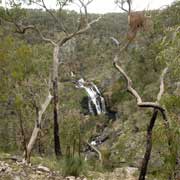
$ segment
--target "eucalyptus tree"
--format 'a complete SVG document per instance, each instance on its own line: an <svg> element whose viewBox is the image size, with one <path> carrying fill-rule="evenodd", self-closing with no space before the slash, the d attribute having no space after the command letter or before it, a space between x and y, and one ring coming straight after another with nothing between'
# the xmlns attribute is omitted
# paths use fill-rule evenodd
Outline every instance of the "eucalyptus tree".
<svg viewBox="0 0 180 180"><path fill-rule="evenodd" d="M98 18L92 20L88 15L87 6L94 0L56 0L56 11L49 8L46 1L42 0L9 0L7 2L7 6L1 14L1 20L5 23L9 24L15 28L15 32L21 34L27 34L27 31L32 31L38 35L45 43L51 44L53 48L52 71L50 74L51 79L48 84L48 94L43 104L41 104L39 109L37 112L37 118L33 132L28 144L25 157L26 161L30 161L30 155L33 147L40 131L43 113L45 112L52 99L53 101L53 108L54 130L54 148L57 159L62 155L61 145L59 135L59 88L58 84L60 73L60 65L63 63L61 57L61 49L66 42L78 36L87 32L91 27L94 23L98 22L101 17L96 17ZM44 32L44 28L38 24L32 24L27 20L25 15L27 11L23 7L32 7L31 5L44 10L55 24L53 33L52 37L46 36ZM64 9L66 6L74 4L79 10L79 12L76 19L75 16L72 24L66 25L65 21L67 22L66 18L64 18L65 11Z"/></svg>

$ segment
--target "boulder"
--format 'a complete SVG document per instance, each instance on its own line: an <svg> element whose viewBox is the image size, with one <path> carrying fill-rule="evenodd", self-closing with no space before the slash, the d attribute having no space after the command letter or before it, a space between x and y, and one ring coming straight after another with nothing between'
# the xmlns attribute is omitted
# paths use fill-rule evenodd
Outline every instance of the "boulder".
<svg viewBox="0 0 180 180"><path fill-rule="evenodd" d="M37 171L50 172L50 169L44 166L40 165L38 165L37 170Z"/></svg>

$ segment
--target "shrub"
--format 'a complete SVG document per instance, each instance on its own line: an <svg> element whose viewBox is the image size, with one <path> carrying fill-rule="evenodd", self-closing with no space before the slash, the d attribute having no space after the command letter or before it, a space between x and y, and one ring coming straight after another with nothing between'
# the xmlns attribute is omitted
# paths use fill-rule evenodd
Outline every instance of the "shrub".
<svg viewBox="0 0 180 180"><path fill-rule="evenodd" d="M75 176L75 177L86 174L87 167L86 164L85 160L83 158L76 155L74 156L65 157L63 164L62 171L63 175L66 176Z"/></svg>

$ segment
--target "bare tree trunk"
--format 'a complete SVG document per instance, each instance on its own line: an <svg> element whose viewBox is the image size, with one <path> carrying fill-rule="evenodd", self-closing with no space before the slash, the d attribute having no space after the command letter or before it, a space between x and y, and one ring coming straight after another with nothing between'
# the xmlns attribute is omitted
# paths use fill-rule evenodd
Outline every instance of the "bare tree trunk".
<svg viewBox="0 0 180 180"><path fill-rule="evenodd" d="M158 114L158 110L154 109L154 111L151 119L147 129L147 136L146 147L146 151L144 155L144 157L142 163L141 169L139 177L139 180L145 180L145 175L146 177L148 163L151 155L152 145L152 131L155 124L156 119Z"/></svg>
<svg viewBox="0 0 180 180"><path fill-rule="evenodd" d="M59 115L58 113L59 109L59 105L58 88L58 74L59 58L59 45L55 45L54 47L53 60L53 97L54 109L53 113L54 111L54 148L56 157L58 158L62 155L60 143L59 132L59 121L58 123Z"/></svg>
<svg viewBox="0 0 180 180"><path fill-rule="evenodd" d="M35 123L35 126L32 133L31 137L27 146L27 153L25 159L28 163L30 162L30 158L32 150L37 139L38 135L39 134L42 122L42 116L43 114L46 110L52 99L52 97L50 93L50 91L47 97L46 96L45 102L41 105L41 109L38 111L37 115L38 115L37 119Z"/></svg>
<svg viewBox="0 0 180 180"><path fill-rule="evenodd" d="M35 125L35 126L32 133L30 140L27 146L27 152L26 157L25 157L27 162L29 163L30 162L30 158L31 154L33 148L37 138L40 131L40 127L39 129L37 125Z"/></svg>

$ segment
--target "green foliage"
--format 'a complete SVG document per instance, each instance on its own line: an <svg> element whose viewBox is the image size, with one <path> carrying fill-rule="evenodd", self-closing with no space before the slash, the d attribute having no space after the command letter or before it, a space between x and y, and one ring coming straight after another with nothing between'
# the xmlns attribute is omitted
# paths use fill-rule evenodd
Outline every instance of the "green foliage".
<svg viewBox="0 0 180 180"><path fill-rule="evenodd" d="M11 36L7 36L7 37L1 39L1 43L2 42L0 47L2 55L0 59L1 66L6 72L14 81L15 82L24 80L28 75L29 77L29 72L32 72L33 70L33 63L30 61L32 54L31 48L26 44L24 42L16 41L16 39Z"/></svg>
<svg viewBox="0 0 180 180"><path fill-rule="evenodd" d="M74 176L76 177L82 175L86 175L87 166L85 161L82 157L76 156L72 156L68 157L65 157L64 160L62 170L63 175L66 176Z"/></svg>
<svg viewBox="0 0 180 180"><path fill-rule="evenodd" d="M154 148L155 148L159 151L163 161L163 165L160 167L156 169L154 169L154 176L157 177L166 179L171 176L172 178L176 172L177 160L178 159L180 146L178 142L180 141L180 130L179 123L176 116L172 114L170 114L171 120L171 125L170 129L165 129L164 124L163 122L158 123L155 128L154 131L153 138L153 142ZM168 138L170 138L171 142L169 146L168 144Z"/></svg>
<svg viewBox="0 0 180 180"><path fill-rule="evenodd" d="M1 41L0 48L0 75L1 79L0 84L0 103L1 107L0 120L1 126L4 127L0 132L1 136L1 140L0 147L7 151L18 150L22 150L22 144L15 142L21 140L22 136L20 131L18 112L21 111L23 120L24 128L29 127L26 131L26 137L27 139L31 132L31 128L34 124L35 114L34 108L32 105L32 96L31 91L33 91L38 103L38 94L43 96L46 89L47 85L41 80L47 78L47 76L49 69L47 66L49 62L48 60L48 56L51 57L48 50L44 53L44 57L41 53L41 58L36 52L41 49L42 52L42 46L38 45L33 50L32 46L21 40L17 38L10 35L6 35L2 29L2 34L0 37ZM6 145L4 147L4 140L6 141ZM11 134L7 134L7 129L8 131ZM46 62L43 62L45 58ZM42 65L46 64L46 66Z"/></svg>
<svg viewBox="0 0 180 180"><path fill-rule="evenodd" d="M60 171L62 167L62 161L57 160L56 158L52 156L51 157L47 156L49 157L42 157L44 158L37 156L32 156L31 162L33 163L31 164L38 165L40 164L51 169L52 170Z"/></svg>
<svg viewBox="0 0 180 180"><path fill-rule="evenodd" d="M66 45L66 47L73 46L74 51L70 53L65 52L64 64L60 66L60 88L59 92L60 98L60 136L62 144L63 154L66 156L63 161L58 162L52 158L33 158L33 163L41 163L53 169L61 169L61 162L63 165L62 170L65 175L73 175L77 176L85 173L86 165L82 158L79 155L85 142L95 135L101 134L102 130L101 126L105 124L108 129L114 127L122 131L118 139L112 139L111 142L104 142L113 146L102 149L103 161L102 167L96 159L90 159L91 170L111 170L112 167L117 167L133 165L143 156L145 133L147 124L149 120L151 112L140 111L136 107L136 103L131 96L126 93L126 85L123 78L119 78L119 73L116 73L112 65L112 60L114 56L114 49L109 37L113 36L117 38L122 42L127 30L127 18L125 14L112 14L103 15L103 17L100 22L94 24L92 29L84 36L73 40L74 44ZM169 66L169 71L165 79L165 94L160 104L166 107L170 118L171 134L166 130L160 117L158 118L153 137L153 155L151 161L149 173L153 175L153 179L165 179L175 170L175 161L180 148L179 145L179 128L178 117L180 105L179 91L176 84L179 82L180 66L180 58L179 54L180 44L179 21L180 3L176 2L173 6L159 12L153 11L154 31L150 32L139 33L136 38L137 43L132 42L127 51L121 57L120 62L133 81L133 85L143 97L143 101L155 101L159 87L159 76L163 68ZM22 151L21 142L22 138L20 133L18 111L22 112L22 117L27 139L28 140L36 118L35 110L33 104L36 101L38 107L46 94L47 86L46 82L49 78L49 73L52 68L52 62L53 50L51 45L45 44L35 32L29 31L22 36L15 34L10 31L12 23L4 26L0 30L0 104L2 102L0 116L0 148L5 151L17 150ZM75 70L76 77L79 78L83 77L98 82L98 86L112 95L112 106L116 105L121 117L111 126L106 116L85 116L79 113L82 112L81 101L86 95L83 91L75 89L71 81L70 72L74 71L68 64L76 64L79 66ZM38 26L46 37L55 38L60 38L64 36L64 32L59 32L60 28L58 24L53 22L51 17L47 12L39 10L25 10L18 6L8 10L0 8L0 16L9 21L22 22L26 24L34 24ZM42 132L47 132L41 135L35 147L34 152L39 153L39 146L42 144L45 156L52 154L53 150L52 115L49 111L51 106L43 117L45 121L42 128ZM69 33L75 30L77 27L76 21L79 16L76 12L64 11L59 12L51 11L59 18L61 14ZM154 164L154 155L159 157L158 161L164 162L157 168ZM168 134L172 136L172 147L169 149L167 142ZM91 18L97 17L92 15Z"/></svg>
<svg viewBox="0 0 180 180"><path fill-rule="evenodd" d="M2 7L0 7L0 17L7 21L12 23L17 22L22 19L25 18L26 14L26 10L21 8L19 3L19 5L13 5L12 3L12 7L14 7L10 9L6 8L6 9Z"/></svg>
<svg viewBox="0 0 180 180"><path fill-rule="evenodd" d="M164 99L162 101L164 105L165 103L166 108L170 111L172 112L177 111L179 110L180 106L180 97L178 95L168 94L162 98Z"/></svg>
<svg viewBox="0 0 180 180"><path fill-rule="evenodd" d="M111 171L112 170L114 166L113 163L110 158L111 154L111 152L109 148L101 148L101 151L100 149L102 156L102 161L103 159L102 166L104 167L101 167L105 170L107 170Z"/></svg>
<svg viewBox="0 0 180 180"><path fill-rule="evenodd" d="M70 110L72 111L69 111L66 117L61 124L61 134L62 144L64 148L65 154L74 154L79 151L79 146L81 146L81 132L80 130L81 118L78 113L74 110ZM71 151L72 149L72 152L68 152Z"/></svg>

